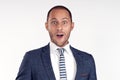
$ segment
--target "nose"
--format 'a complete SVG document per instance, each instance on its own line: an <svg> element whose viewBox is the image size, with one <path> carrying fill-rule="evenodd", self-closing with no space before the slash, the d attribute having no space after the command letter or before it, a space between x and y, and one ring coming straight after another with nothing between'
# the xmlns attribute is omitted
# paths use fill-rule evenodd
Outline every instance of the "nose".
<svg viewBox="0 0 120 80"><path fill-rule="evenodd" d="M61 24L58 24L57 26L57 30L62 30L63 28Z"/></svg>

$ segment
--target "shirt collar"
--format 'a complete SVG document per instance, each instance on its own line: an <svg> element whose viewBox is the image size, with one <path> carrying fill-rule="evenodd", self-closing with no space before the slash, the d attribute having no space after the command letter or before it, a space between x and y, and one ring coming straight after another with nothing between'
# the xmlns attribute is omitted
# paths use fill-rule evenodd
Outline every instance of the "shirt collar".
<svg viewBox="0 0 120 80"><path fill-rule="evenodd" d="M56 53L57 49L57 48L61 48L61 47L57 46L57 45L52 42L50 42L50 50L55 51ZM71 52L70 48L70 44L69 43L63 47L62 47L63 49L64 48L67 53L69 54Z"/></svg>

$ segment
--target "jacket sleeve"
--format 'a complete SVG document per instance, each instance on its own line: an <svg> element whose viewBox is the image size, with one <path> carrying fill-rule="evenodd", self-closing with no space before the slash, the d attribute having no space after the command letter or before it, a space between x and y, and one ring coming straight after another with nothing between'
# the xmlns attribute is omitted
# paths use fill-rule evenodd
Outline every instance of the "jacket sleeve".
<svg viewBox="0 0 120 80"><path fill-rule="evenodd" d="M96 72L96 68L94 59L92 55L91 54L90 67L91 65L90 69L91 67L90 71L89 80L97 80Z"/></svg>
<svg viewBox="0 0 120 80"><path fill-rule="evenodd" d="M32 80L31 75L31 63L30 59L31 59L29 54L27 52L24 56L24 57L20 66L18 74L16 78L16 80Z"/></svg>

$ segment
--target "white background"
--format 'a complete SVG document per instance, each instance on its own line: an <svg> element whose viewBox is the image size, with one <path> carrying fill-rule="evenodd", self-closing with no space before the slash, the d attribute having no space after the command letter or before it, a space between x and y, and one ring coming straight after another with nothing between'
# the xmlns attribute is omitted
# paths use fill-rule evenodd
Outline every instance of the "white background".
<svg viewBox="0 0 120 80"><path fill-rule="evenodd" d="M73 46L81 50L88 52L93 55L95 60L98 80L119 80L120 70L120 17L120 1L118 0L58 0L60 1L54 0L42 0L44 1L38 0L0 0L0 80L15 80L16 75L17 75L20 64L26 51L27 51L41 47L49 43L49 37L48 33L45 28L44 24L46 20L46 16L49 9L55 5L59 4L64 5L70 9L73 15L73 20L75 23L75 27L72 32L71 35L70 40L69 40L72 45Z"/></svg>

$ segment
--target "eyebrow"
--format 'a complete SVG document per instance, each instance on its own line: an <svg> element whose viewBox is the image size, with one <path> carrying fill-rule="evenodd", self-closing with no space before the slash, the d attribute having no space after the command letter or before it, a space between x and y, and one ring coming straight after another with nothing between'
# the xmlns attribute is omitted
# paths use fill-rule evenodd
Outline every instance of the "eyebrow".
<svg viewBox="0 0 120 80"><path fill-rule="evenodd" d="M64 18L61 19L65 19L69 20L69 18L66 17Z"/></svg>
<svg viewBox="0 0 120 80"><path fill-rule="evenodd" d="M58 20L55 18L51 18L50 21L54 20Z"/></svg>

